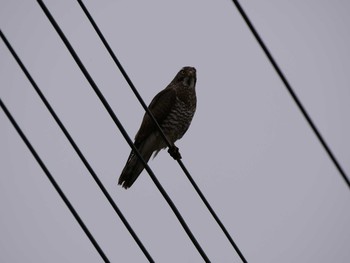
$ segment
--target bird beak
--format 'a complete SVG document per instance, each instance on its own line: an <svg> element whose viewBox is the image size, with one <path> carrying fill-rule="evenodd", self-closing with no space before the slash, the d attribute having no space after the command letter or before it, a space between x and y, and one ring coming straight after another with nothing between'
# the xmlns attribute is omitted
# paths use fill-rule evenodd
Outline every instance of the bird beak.
<svg viewBox="0 0 350 263"><path fill-rule="evenodd" d="M189 69L189 75L192 77L196 77L196 69L192 67Z"/></svg>

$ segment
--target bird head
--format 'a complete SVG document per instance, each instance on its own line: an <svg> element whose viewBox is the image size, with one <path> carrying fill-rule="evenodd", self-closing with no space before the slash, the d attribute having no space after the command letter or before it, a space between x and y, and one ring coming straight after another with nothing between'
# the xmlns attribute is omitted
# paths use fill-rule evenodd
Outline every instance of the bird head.
<svg viewBox="0 0 350 263"><path fill-rule="evenodd" d="M183 67L178 73L175 78L174 77L173 83L182 83L183 86L190 88L194 88L196 83L196 69L193 67Z"/></svg>

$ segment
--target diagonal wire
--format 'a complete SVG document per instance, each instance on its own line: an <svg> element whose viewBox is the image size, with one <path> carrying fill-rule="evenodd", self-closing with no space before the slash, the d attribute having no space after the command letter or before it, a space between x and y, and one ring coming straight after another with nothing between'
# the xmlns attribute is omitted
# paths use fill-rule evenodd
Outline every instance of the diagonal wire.
<svg viewBox="0 0 350 263"><path fill-rule="evenodd" d="M181 215L172 201L166 192L157 179L152 170L151 170L138 151L127 133L105 98L79 58L67 39L62 31L58 25L45 5L42 0L37 0L38 3L56 31L61 38L65 45L91 86L92 87L113 120L129 145L139 158L142 162L150 176L153 181L169 205L192 242L206 263L210 261L194 236Z"/></svg>
<svg viewBox="0 0 350 263"><path fill-rule="evenodd" d="M99 37L115 63L124 77L140 103L147 113L151 118L155 124L161 135L168 146L171 147L172 145L168 139L165 135L162 129L157 121L151 112L148 108L134 85L126 72L113 51L104 37L102 33L92 17L82 1L81 0L77 0L79 4L89 20L96 32ZM219 218L194 180L185 166L181 160L177 160L180 166L192 185L199 196L223 232L243 262L247 262L240 250Z"/></svg>
<svg viewBox="0 0 350 263"><path fill-rule="evenodd" d="M58 125L61 129L81 160L84 164L87 169L113 208L122 221L125 226L147 258L150 262L154 262L154 261L128 222L111 197L106 189L82 153L57 115L45 97L32 77L20 59L3 33L0 30L0 35L10 52L28 79L39 96Z"/></svg>
<svg viewBox="0 0 350 263"><path fill-rule="evenodd" d="M59 186L35 150L20 128L15 120L0 98L0 106L22 139L40 166L43 170L49 180L64 202L87 236L102 258L104 262L110 262L109 260L102 250L99 245L90 232L72 205Z"/></svg>
<svg viewBox="0 0 350 263"><path fill-rule="evenodd" d="M247 15L237 0L232 0L234 4L243 18L245 22L249 28L259 44L278 75L281 79L297 106L308 123L321 144L334 164L350 190L350 181L345 172L324 139L304 107L291 86L285 76L265 44L255 28Z"/></svg>

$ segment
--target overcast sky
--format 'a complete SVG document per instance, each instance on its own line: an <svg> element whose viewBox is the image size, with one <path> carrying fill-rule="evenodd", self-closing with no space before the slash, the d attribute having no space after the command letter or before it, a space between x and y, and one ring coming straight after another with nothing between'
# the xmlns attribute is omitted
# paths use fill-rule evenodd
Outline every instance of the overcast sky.
<svg viewBox="0 0 350 263"><path fill-rule="evenodd" d="M117 56L147 104L170 82L181 67L189 65L197 68L197 111L186 135L178 143L184 163L248 261L257 263L334 262L350 262L350 191L293 101L233 4L230 0L211 1L191 0L168 1L90 0L84 1ZM156 262L199 262L203 261L149 176L145 171L129 190L117 186L117 180L129 154L129 147L37 3L25 0L0 0L0 27L111 195ZM350 1L298 0L242 1L242 5L266 43L312 118L347 174L350 175L350 30ZM103 262L100 257L5 115L0 110L0 262ZM148 262L145 257L99 189L4 44L0 41L0 96L86 224L111 262ZM105 49L76 1L70 0L45 0L47 5L132 139L139 128L144 111ZM241 262L239 258L201 201L178 165L165 150L148 163L176 205L210 259L214 262Z"/></svg>

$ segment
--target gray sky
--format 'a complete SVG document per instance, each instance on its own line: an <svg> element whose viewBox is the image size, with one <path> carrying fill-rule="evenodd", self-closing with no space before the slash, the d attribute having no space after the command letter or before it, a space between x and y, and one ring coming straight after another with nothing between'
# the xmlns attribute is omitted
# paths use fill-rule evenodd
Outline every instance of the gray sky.
<svg viewBox="0 0 350 263"><path fill-rule="evenodd" d="M181 0L177 1L106 1L84 1L140 93L148 104L156 93L167 85L182 66L189 65L197 68L197 111L189 131L178 144L185 164L249 262L350 262L350 192L298 109L230 0L220 1ZM116 183L130 151L128 146L40 8L36 1L1 0L0 27L75 140L99 177L156 262L202 262L201 258L146 172L142 173L131 189L125 191ZM251 0L242 4L321 132L346 172L350 175L350 75L350 39L349 22L350 3L346 1L323 1ZM4 114L0 111L0 262L103 262ZM112 262L148 262L106 200L3 43L0 43L0 96ZM60 1L46 0L47 5L131 137L135 135L143 115L143 110L99 40L76 1L68 0ZM150 164L158 179L168 192L212 262L240 262L238 257L196 194L177 163L163 150Z"/></svg>

